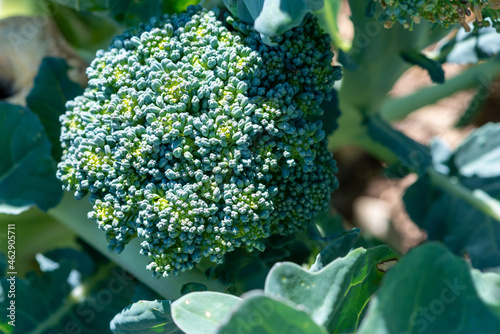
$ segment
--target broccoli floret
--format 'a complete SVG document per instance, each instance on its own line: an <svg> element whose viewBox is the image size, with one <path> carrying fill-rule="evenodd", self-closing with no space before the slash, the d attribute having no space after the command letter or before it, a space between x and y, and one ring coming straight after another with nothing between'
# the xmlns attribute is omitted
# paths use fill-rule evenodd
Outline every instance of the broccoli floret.
<svg viewBox="0 0 500 334"><path fill-rule="evenodd" d="M390 27L396 21L402 24L407 28L410 28L414 22L419 23L421 19L435 23L439 23L445 27L455 24L461 24L468 32L470 29L466 21L474 12L477 23L481 22L481 25L490 25L491 21L483 21L483 16L489 17L494 25L497 26L499 17L497 9L500 8L498 0L478 0L454 1L432 0L378 0L383 7L385 12L382 19L386 21L386 27Z"/></svg>
<svg viewBox="0 0 500 334"><path fill-rule="evenodd" d="M127 31L113 40L107 51L100 50L87 71L89 82L84 94L67 103L67 112L61 117L63 157L58 166L58 175L66 190L74 190L78 199L89 193L93 209L89 215L106 234L110 249L120 252L133 237L142 237L142 253L150 258L149 268L157 277L189 270L204 257L220 264L225 253L240 248L263 250L262 238L301 230L321 211L327 209L330 195L337 186L335 161L327 149L322 123L313 119L322 113L320 105L333 89L334 81L340 78L340 68L331 66L332 56L329 37L321 32L314 16L308 15L301 26L275 38L276 46L266 46L252 27L218 10L208 11L192 5L182 14L150 19L150 23Z"/></svg>

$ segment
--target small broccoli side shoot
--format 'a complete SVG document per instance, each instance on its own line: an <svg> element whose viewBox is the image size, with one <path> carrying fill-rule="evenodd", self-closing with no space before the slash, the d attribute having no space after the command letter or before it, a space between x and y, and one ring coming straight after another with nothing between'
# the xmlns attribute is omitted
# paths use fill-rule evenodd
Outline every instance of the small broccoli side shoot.
<svg viewBox="0 0 500 334"><path fill-rule="evenodd" d="M105 231L110 248L120 252L131 239L137 237L143 239L141 252L152 260L148 267L158 277L190 269L204 257L220 264L225 253L240 247L263 250L262 238L302 230L321 211L327 209L330 195L337 186L335 161L327 149L322 123L313 119L322 113L320 105L333 89L334 81L340 78L340 69L331 66L332 56L329 37L320 31L316 19L308 14L302 25L275 39L276 46L266 46L252 27L218 10L209 11L193 6L182 14L150 19L150 23L127 31L114 39L107 51L100 50L87 71L89 84L83 95L67 103L67 112L61 117L63 157L58 167L58 175L66 190L73 190L77 199L89 194L93 209L88 216L97 221L99 228Z"/></svg>
<svg viewBox="0 0 500 334"><path fill-rule="evenodd" d="M488 26L492 24L498 29L500 26L500 17L498 9L500 9L500 0L462 0L458 1L440 0L378 0L384 9L384 13L381 19L385 21L386 27L390 27L396 22L403 24L406 28L410 28L414 23L418 23L422 20L426 20L434 23L438 23L446 27L456 24L461 24L468 32L470 29L467 22L473 13L477 24L483 26ZM489 20L483 20L487 16Z"/></svg>

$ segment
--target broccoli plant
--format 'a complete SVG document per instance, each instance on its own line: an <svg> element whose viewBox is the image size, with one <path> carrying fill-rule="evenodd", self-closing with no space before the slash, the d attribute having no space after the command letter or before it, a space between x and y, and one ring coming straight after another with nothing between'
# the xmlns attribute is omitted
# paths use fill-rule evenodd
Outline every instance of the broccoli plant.
<svg viewBox="0 0 500 334"><path fill-rule="evenodd" d="M441 0L225 0L27 1L22 5L10 0L0 3L0 39L6 47L0 50L0 217L2 248L0 255L0 332L5 333L215 333L497 333L500 326L500 119L495 108L487 108L499 95L495 85L500 77L500 1L488 0L451 1ZM403 248L401 236L377 234L376 224L361 231L362 219L351 213L367 195L389 189L394 182L406 217L427 239ZM460 139L449 145L439 138L416 139L400 129L416 121L408 115L463 90L470 99L452 107ZM410 82L416 66L427 85L401 97L390 91ZM375 211L362 207L371 221L380 221L381 204ZM458 74L451 76L448 63L458 63ZM345 177L369 179L368 185ZM43 38L27 33L32 26Z"/></svg>

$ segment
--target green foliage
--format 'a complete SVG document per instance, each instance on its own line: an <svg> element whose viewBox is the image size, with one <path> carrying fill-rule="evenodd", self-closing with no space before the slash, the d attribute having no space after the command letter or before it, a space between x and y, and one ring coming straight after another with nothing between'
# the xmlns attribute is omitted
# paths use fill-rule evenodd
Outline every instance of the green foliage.
<svg viewBox="0 0 500 334"><path fill-rule="evenodd" d="M444 83L445 79L445 74L443 69L440 63L435 60L429 58L422 53L413 51L414 52L403 52L401 55L403 59L413 65L417 65L426 70L427 70L433 82L438 83Z"/></svg>
<svg viewBox="0 0 500 334"><path fill-rule="evenodd" d="M294 264L284 263L275 265L267 277L265 291L268 296L278 299L285 299L301 307L318 324L324 326L329 333L349 333L355 331L364 312L371 295L375 292L383 276L383 271L377 268L377 264L392 261L396 263L398 256L391 250L386 245L366 250L361 248L354 250L344 257L335 260L318 272L310 272Z"/></svg>
<svg viewBox="0 0 500 334"><path fill-rule="evenodd" d="M497 1L480 0L458 1L454 2L437 0L416 0L412 1L398 0L378 0L384 9L384 14L380 19L385 22L385 26L389 27L396 22L400 23L406 28L410 28L414 27L414 23L419 24L421 20L426 20L433 23L437 23L447 27L459 23L467 27L466 19L474 13L477 21L482 21L483 15L493 20L495 25L498 25L498 12L489 7L489 1L493 4L492 8L498 7ZM492 23L487 21L486 24Z"/></svg>
<svg viewBox="0 0 500 334"><path fill-rule="evenodd" d="M83 334L103 333L108 331L110 319L131 301L135 284L134 279L111 263L96 262L87 254L68 249L58 249L37 257L41 273L30 272L24 279L12 276L1 278L1 284L0 295L7 296L11 283L6 279L15 277L16 294L15 299L15 327L11 328L13 333L39 333L44 334L77 330ZM5 325L12 319L7 318L6 312L1 312L0 327ZM2 298L0 305L4 311L9 306L11 298Z"/></svg>
<svg viewBox="0 0 500 334"><path fill-rule="evenodd" d="M322 328L311 319L307 313L293 305L267 297L258 293L249 293L235 312L232 313L228 321L220 327L216 333L223 334L231 334L241 332L256 334L301 333L316 334L327 334L326 330ZM201 333L200 332L189 332L188 334Z"/></svg>
<svg viewBox="0 0 500 334"><path fill-rule="evenodd" d="M249 24L253 24L256 31L260 33L262 38L267 45L277 45L271 37L279 36L296 27L300 26L307 14L312 11L316 11L322 8L324 4L324 0L264 0L222 0L230 12L244 22Z"/></svg>
<svg viewBox="0 0 500 334"><path fill-rule="evenodd" d="M59 118L66 110L65 105L66 101L70 100L81 94L83 90L79 85L73 82L68 78L67 73L69 67L66 62L62 59L48 57L43 59L37 76L35 79L34 87L27 98L27 107L36 114L40 120L43 126L52 146L52 155L55 161L59 161L61 156L62 151L59 140L60 134L60 127Z"/></svg>
<svg viewBox="0 0 500 334"><path fill-rule="evenodd" d="M500 232L500 168L500 160L498 140L500 136L500 124L488 124L473 132L453 154L441 146L434 146L433 154L434 164L434 171L422 175L407 191L404 197L406 208L410 216L419 226L427 231L429 239L442 241L453 251L458 254L467 254L471 259L473 266L480 269L499 266L500 252L498 248Z"/></svg>
<svg viewBox="0 0 500 334"><path fill-rule="evenodd" d="M331 262L337 258L346 256L350 252L354 245L358 241L360 230L356 228L350 231L342 233L342 235L330 242L318 255L315 262L311 267L309 271L312 272L316 272L322 269Z"/></svg>
<svg viewBox="0 0 500 334"><path fill-rule="evenodd" d="M129 306L116 315L112 320L110 324L111 331L115 334L127 334L138 333L149 334L166 333L173 334L182 333L173 322L170 315L171 301L163 301L155 300L153 301L139 301Z"/></svg>
<svg viewBox="0 0 500 334"><path fill-rule="evenodd" d="M375 292L385 272L397 262L398 256L386 246L382 246L366 250L360 248L350 252L347 256L335 259L319 271L307 271L293 263L286 262L276 264L267 276L264 294L254 292L243 295L242 299L233 299L232 314L226 308L225 313L212 317L212 310L219 309L229 304L228 296L206 292L197 292L186 295L172 304L172 316L177 325L188 334L205 333L229 333L237 328L254 333L275 333L279 328L293 330L317 331L321 333L349 333L355 331L361 320L370 296ZM204 321L213 321L208 332L203 331L208 327L193 321L200 318ZM346 234L343 238L351 241L352 234ZM217 297L215 301L210 300L213 295Z"/></svg>
<svg viewBox="0 0 500 334"><path fill-rule="evenodd" d="M176 1L166 0L73 0L69 1L63 0L49 0L56 3L73 9L77 11L103 13L109 16L118 22L123 23L126 27L134 26L147 21L152 17L167 13L173 13L183 11L190 5L195 5L198 1L194 0L180 0Z"/></svg>
<svg viewBox="0 0 500 334"><path fill-rule="evenodd" d="M0 152L0 194L0 212L17 214L26 210L34 205L45 211L56 205L60 201L62 194L59 181L55 178L55 163L51 155L51 145L48 137L40 121L33 112L20 106L0 102Z"/></svg>
<svg viewBox="0 0 500 334"><path fill-rule="evenodd" d="M4 253L0 253L0 277L4 277L6 272L7 266L7 258L5 254Z"/></svg>
<svg viewBox="0 0 500 334"><path fill-rule="evenodd" d="M388 272L381 288L370 303L367 313L358 333L363 334L375 334L382 333L387 334L414 333L473 333L479 331L486 334L497 333L500 326L500 317L489 308L488 303L498 305L500 301L498 297L498 284L492 290L486 282L481 283L481 279L473 280L471 276L471 270L464 260L458 258L441 245L435 243L431 243L410 251L400 263ZM500 278L499 274L480 274L476 271L473 275L494 277L496 283ZM490 295L488 302L482 299L482 295L487 295L494 291L497 295ZM477 289L481 291L478 295Z"/></svg>
<svg viewBox="0 0 500 334"><path fill-rule="evenodd" d="M232 309L243 303L241 299L227 294L212 292L194 292L180 298L172 304L172 316L177 326L185 333L202 333L210 334L218 332L218 327L221 323L228 315Z"/></svg>
<svg viewBox="0 0 500 334"><path fill-rule="evenodd" d="M225 255L224 263L209 269L209 277L213 279L218 279L226 283L230 292L236 294L240 294L253 289L263 289L265 284L266 276L276 262L281 261L288 261L301 264L310 257L311 251L306 243L294 234L283 236L274 235L264 241L265 249L263 252L249 252L239 249Z"/></svg>
<svg viewBox="0 0 500 334"><path fill-rule="evenodd" d="M366 118L365 122L368 133L372 139L390 149L397 157L400 164L412 172L420 174L424 173L426 169L432 164L432 158L429 148L415 141L393 128L390 124L386 122L378 115L374 115L374 116Z"/></svg>
<svg viewBox="0 0 500 334"><path fill-rule="evenodd" d="M490 59L496 56L500 50L500 36L494 28L490 27L476 30L470 33L467 32L463 29L459 29L457 33L441 46L439 58L442 62L464 64L475 64L482 60Z"/></svg>

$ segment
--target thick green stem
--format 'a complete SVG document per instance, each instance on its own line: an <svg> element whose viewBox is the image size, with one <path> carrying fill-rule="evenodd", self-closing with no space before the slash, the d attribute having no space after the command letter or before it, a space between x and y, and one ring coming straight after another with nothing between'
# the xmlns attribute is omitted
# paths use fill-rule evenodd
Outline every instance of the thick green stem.
<svg viewBox="0 0 500 334"><path fill-rule="evenodd" d="M209 290L225 292L225 286L218 281L206 278L204 271L196 267L193 269L177 276L173 275L166 278L161 278L157 279L152 277L152 272L145 268L149 262L147 257L139 253L141 247L138 238L132 240L121 254L109 251L107 245L103 232L98 229L95 223L87 218L87 214L91 208L86 198L80 201L75 200L70 193L66 193L58 206L47 213L63 224L71 229L84 240L111 260L119 265L134 276L166 299L176 299L181 296L180 292L183 285L187 283L194 282L200 283L206 286Z"/></svg>
<svg viewBox="0 0 500 334"><path fill-rule="evenodd" d="M460 183L456 177L451 177L438 172L433 168L429 166L427 173L432 183L437 187L463 200L478 210L500 222L500 202L481 190L477 189L470 189Z"/></svg>
<svg viewBox="0 0 500 334"><path fill-rule="evenodd" d="M366 8L370 4L370 0L349 0L352 13L351 19L354 25L355 34L352 45L347 56L351 63L345 65L343 71L344 75L339 92L340 109L342 114L338 121L340 126L329 139L329 147L335 150L345 146L356 145L388 163L393 163L397 159L388 149L371 139L364 124L366 117L378 113L393 85L410 66L401 56L402 52L419 51L441 39L449 32L445 29L423 22L410 31L398 24L390 29L385 29L382 23L377 19L379 12L372 18L366 16Z"/></svg>
<svg viewBox="0 0 500 334"><path fill-rule="evenodd" d="M435 103L443 98L448 97L460 91L467 89L474 88L480 85L488 85L500 76L500 59L494 59L479 65L476 65L455 77L448 80L443 85L434 85L422 89L412 95L401 98L388 100L382 105L381 112L381 116L387 121L394 121L402 119L414 111L431 104Z"/></svg>

